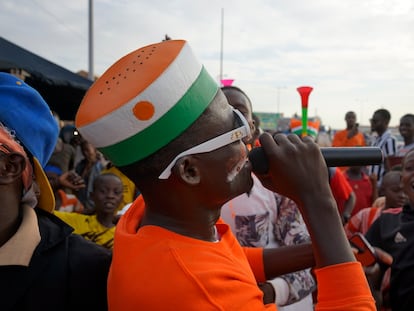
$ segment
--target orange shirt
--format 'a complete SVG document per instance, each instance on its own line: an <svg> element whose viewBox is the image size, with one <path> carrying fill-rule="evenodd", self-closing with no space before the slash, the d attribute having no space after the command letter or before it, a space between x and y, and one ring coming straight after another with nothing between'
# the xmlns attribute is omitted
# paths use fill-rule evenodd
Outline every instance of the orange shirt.
<svg viewBox="0 0 414 311"><path fill-rule="evenodd" d="M372 296L364 273L359 262L357 263L354 262L334 265L315 270L315 272L318 284L318 296L315 311L333 311L337 310L358 311L376 310L375 302Z"/></svg>
<svg viewBox="0 0 414 311"><path fill-rule="evenodd" d="M203 310L276 310L275 304L263 305L262 294L256 283L264 281L263 248L242 248L232 233L228 225L221 222L215 224L221 240L214 242L208 242L180 235L160 227L148 225L137 229L145 209L145 204L141 196L136 199L131 207L120 220L116 229L112 263L108 278L108 302L110 311L149 310L178 310L182 311ZM348 263L342 265L327 267L316 272L322 283L319 295L324 296L321 306L329 306L328 310L347 310L352 311L375 310L375 304L373 300L362 269L359 263ZM340 277L336 277L338 268Z"/></svg>
<svg viewBox="0 0 414 311"><path fill-rule="evenodd" d="M84 207L80 200L74 195L73 194L69 194L64 191L60 188L57 193L57 195L59 195L61 199L61 206L57 209L58 211L67 212L71 212L82 213L84 209Z"/></svg>
<svg viewBox="0 0 414 311"><path fill-rule="evenodd" d="M332 145L334 147L349 147L366 146L365 138L363 134L359 132L354 136L350 138L347 137L348 133L348 129L344 129L346 130L337 131L334 136L333 138Z"/></svg>

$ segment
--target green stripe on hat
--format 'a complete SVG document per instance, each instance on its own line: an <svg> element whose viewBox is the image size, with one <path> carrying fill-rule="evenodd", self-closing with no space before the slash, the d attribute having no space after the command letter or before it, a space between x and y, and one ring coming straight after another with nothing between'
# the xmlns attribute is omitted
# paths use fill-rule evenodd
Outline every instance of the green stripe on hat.
<svg viewBox="0 0 414 311"><path fill-rule="evenodd" d="M164 115L152 125L133 136L116 144L98 149L117 166L125 166L141 160L155 152L166 145L182 133L199 117L212 101L218 90L218 85L203 67L199 75L192 85L179 101Z"/></svg>

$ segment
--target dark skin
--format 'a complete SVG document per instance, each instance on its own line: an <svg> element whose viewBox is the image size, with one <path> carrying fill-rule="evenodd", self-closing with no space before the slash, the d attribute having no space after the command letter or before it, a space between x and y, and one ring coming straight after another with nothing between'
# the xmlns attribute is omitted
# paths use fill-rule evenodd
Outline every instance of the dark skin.
<svg viewBox="0 0 414 311"><path fill-rule="evenodd" d="M390 120L385 117L383 113L381 113L381 110L377 111L374 112L373 116L370 120L371 124L371 130L377 132L378 136L382 136L387 130L389 125ZM386 171L390 170L390 165L386 157L385 163L384 161Z"/></svg>
<svg viewBox="0 0 414 311"><path fill-rule="evenodd" d="M355 205L356 197L354 192L352 192L347 200L344 205L344 210L341 216L342 222L343 225L347 223L348 222L353 209Z"/></svg>
<svg viewBox="0 0 414 311"><path fill-rule="evenodd" d="M265 265L272 268L272 271L268 270L267 273L275 275L282 275L281 271L288 271L290 272L300 270L304 265L311 268L314 264L314 259L311 244L306 244L301 248L289 246L285 246L282 250L276 251L279 249L264 249L265 254L264 258L271 258L276 256L280 256L280 258L287 258L284 256L292 256L292 260L288 260L276 266L272 261L264 263ZM222 90L231 106L238 110L244 115L250 126L252 133L255 131L255 122L253 118L252 105L248 97L236 88L223 88ZM260 283L259 286L264 293L264 297L263 299L265 303L274 302L275 300L275 292L273 286L268 283Z"/></svg>
<svg viewBox="0 0 414 311"><path fill-rule="evenodd" d="M108 228L115 226L114 221L114 213L123 198L123 185L121 179L117 176L113 174L108 174L99 175L94 181L94 188L91 197L95 204L97 218L99 222L103 225Z"/></svg>
<svg viewBox="0 0 414 311"><path fill-rule="evenodd" d="M83 177L87 176L90 172L91 169L98 159L97 157L97 153L96 148L86 141L83 141L81 145L82 149L82 153L87 161L87 163L84 168L80 175Z"/></svg>
<svg viewBox="0 0 414 311"><path fill-rule="evenodd" d="M249 100L244 94L239 91L235 89L229 88L225 89L223 89L223 92L226 96L228 103L233 107L241 112L248 122L250 127L251 133L254 133L256 129L255 122L253 118L252 105ZM252 143L249 141L245 142L248 143Z"/></svg>
<svg viewBox="0 0 414 311"><path fill-rule="evenodd" d="M20 225L21 221L21 205L20 205L23 186L21 177L26 165L25 157L21 154L13 152L8 154L0 153L0 190L2 206L0 209L0 246L4 245L16 232Z"/></svg>
<svg viewBox="0 0 414 311"><path fill-rule="evenodd" d="M410 114L408 114L401 117L399 127L399 131L404 140L404 145L408 145L412 143L414 143L414 115Z"/></svg>
<svg viewBox="0 0 414 311"><path fill-rule="evenodd" d="M371 130L377 132L378 136L381 136L388 128L389 120L386 120L381 113L375 112L373 115L372 119L370 120L371 124Z"/></svg>
<svg viewBox="0 0 414 311"><path fill-rule="evenodd" d="M221 206L229 199L229 193L233 197L249 190L252 185L252 181L247 170L244 170L233 184L221 183L219 188L217 184L217 180L225 180L230 167L234 166L238 159L236 155L239 151L241 143L234 143L210 153L191 155L181 158L174 167L172 176L168 180L162 181L157 179L149 184L148 180L137 186L144 196L147 207L146 213L141 225L152 224L159 225L177 233L208 241L215 241L214 226L220 216ZM222 96L221 106L218 105L217 118L211 118L213 124L205 125L206 140L217 135L228 131L234 127L234 116L230 107ZM211 171L212 166L218 167L213 175ZM183 203L182 197L187 198ZM165 194L160 197L159 193Z"/></svg>
<svg viewBox="0 0 414 311"><path fill-rule="evenodd" d="M241 143L234 143L209 153L185 156L176 163L168 180L159 180L155 178L136 181L145 199L146 211L141 226L150 224L160 226L186 236L209 241L215 241L214 226L220 215L220 209L223 203L247 191L252 187L251 165L248 161L231 183L226 182L227 174L241 156ZM310 137L301 139L295 135L276 135L274 140L270 134L265 133L260 136L260 141L269 159L270 172L266 175L258 176L264 185L271 190L294 199L301 211L313 241L312 246L316 268L355 260L345 235L329 185L325 161L316 143ZM203 141L234 128L234 116L224 95L220 91L209 107L210 122L204 126ZM275 271L281 263L288 261L288 258L281 258L282 248L264 252L265 272L267 277L272 278L291 271ZM315 177L312 183L303 183L309 176ZM298 271L310 265L298 267ZM306 158L301 155L308 154Z"/></svg>
<svg viewBox="0 0 414 311"><path fill-rule="evenodd" d="M328 181L326 166L319 148L310 136L301 139L296 135L288 135L278 134L273 137L269 134L265 133L259 138L269 160L269 174L259 177L264 185L271 190L282 194L293 199L297 204L301 212L311 237L315 263L315 267L324 267L328 265L356 261L343 230L341 219L338 213L335 201L332 195ZM303 183L307 176L314 176L318 177L311 183ZM306 159L301 155L307 154Z"/></svg>
<svg viewBox="0 0 414 311"><path fill-rule="evenodd" d="M350 138L358 134L358 123L356 123L356 116L355 112L351 111L350 111L346 113L345 118L346 124L346 128L348 131L347 137Z"/></svg>

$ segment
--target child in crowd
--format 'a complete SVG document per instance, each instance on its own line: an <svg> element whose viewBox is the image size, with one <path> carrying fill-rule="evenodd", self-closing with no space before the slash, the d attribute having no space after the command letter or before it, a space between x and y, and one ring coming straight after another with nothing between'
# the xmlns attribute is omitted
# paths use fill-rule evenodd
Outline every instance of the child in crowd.
<svg viewBox="0 0 414 311"><path fill-rule="evenodd" d="M94 181L93 186L93 190L90 195L95 205L96 213L92 215L84 215L76 213L68 213L55 211L56 215L74 228L74 233L80 234L85 238L103 246L109 249L112 249L115 229L114 218L115 211L122 199L123 195L123 187L122 182L119 177L111 173L106 173L97 176Z"/></svg>
<svg viewBox="0 0 414 311"><path fill-rule="evenodd" d="M362 209L358 213L351 217L348 223L344 227L346 233L349 239L354 233L358 232L365 234L374 221L383 213L391 213L400 212L407 200L400 184L400 172L396 171L391 171L384 175L383 183L381 186L381 191L384 195L385 199L383 207L370 207Z"/></svg>
<svg viewBox="0 0 414 311"><path fill-rule="evenodd" d="M102 174L107 173L112 173L118 176L121 180L123 184L123 198L115 212L120 212L126 205L132 203L137 196L138 196L139 192L134 183L117 168L109 161L105 167L101 172Z"/></svg>
<svg viewBox="0 0 414 311"><path fill-rule="evenodd" d="M389 171L384 175L383 182L385 186L381 186L385 195L385 207L372 212L361 221L362 229L366 230L365 236L372 245L388 253L394 258L406 244L406 237L413 231L409 228L407 233L404 229L410 227L412 223L407 223L412 217L412 212L410 208L407 204L408 200L406 193L405 193L400 171ZM381 264L378 275L371 275L369 279L374 291L375 296L378 302L382 304L384 308L389 306L390 303L388 298L390 281L390 276L391 270L389 265ZM364 228L364 221L368 222L367 228ZM370 220L370 216L376 220ZM391 310L389 309L381 309L384 310Z"/></svg>

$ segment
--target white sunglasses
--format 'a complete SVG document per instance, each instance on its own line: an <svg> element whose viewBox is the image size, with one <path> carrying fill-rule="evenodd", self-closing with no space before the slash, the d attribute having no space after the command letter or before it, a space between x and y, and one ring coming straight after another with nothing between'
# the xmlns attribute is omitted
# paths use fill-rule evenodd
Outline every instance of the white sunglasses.
<svg viewBox="0 0 414 311"><path fill-rule="evenodd" d="M178 159L184 156L193 154L204 153L210 152L217 149L230 144L238 140L242 140L245 136L251 136L249 123L240 111L233 109L234 115L235 113L235 118L239 125L241 126L214 138L213 138L193 147L182 152L176 156L159 176L158 179L168 179L171 174L171 170L175 164Z"/></svg>

